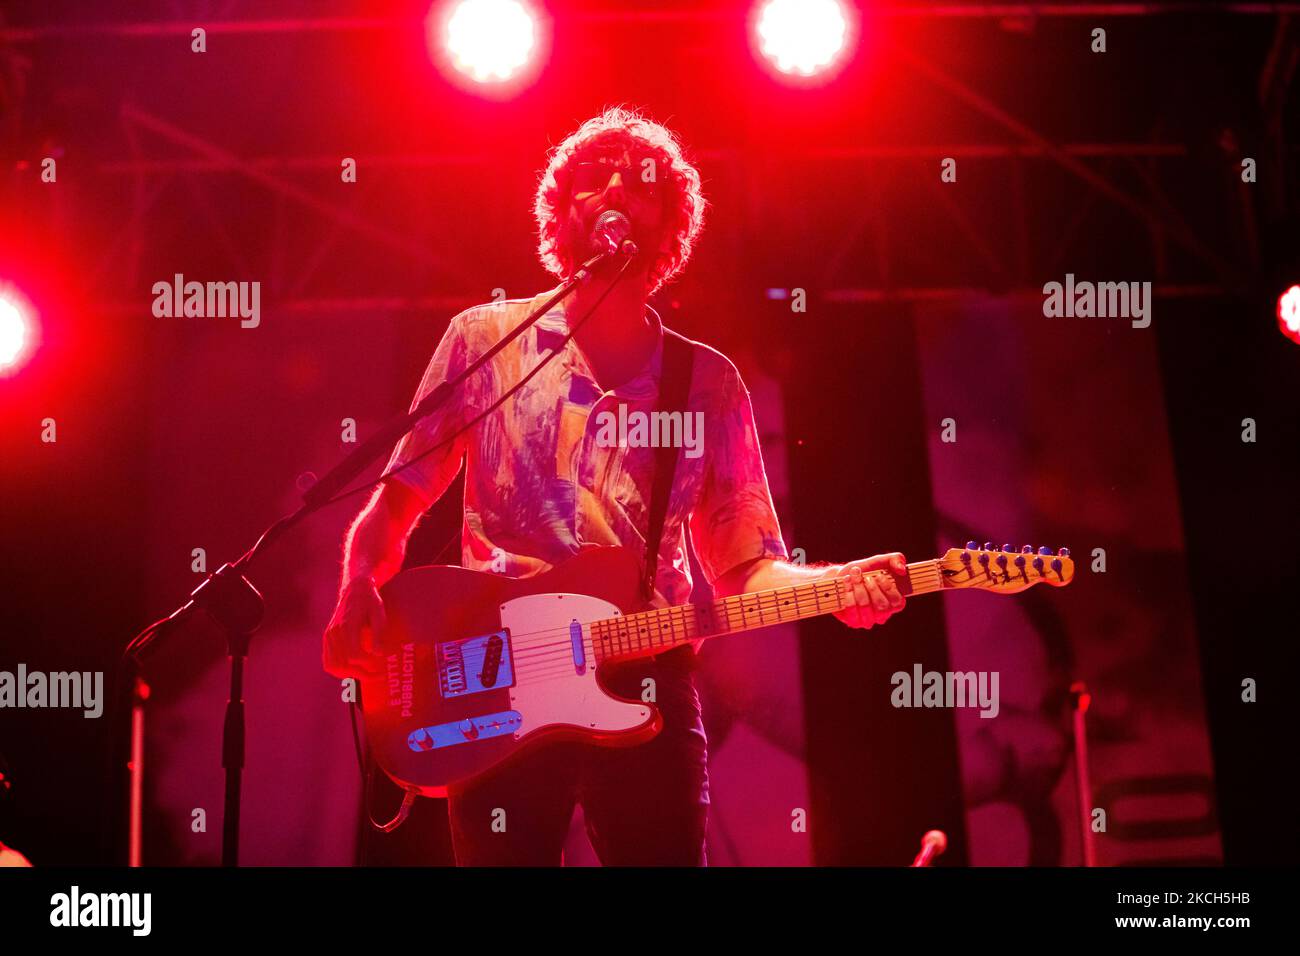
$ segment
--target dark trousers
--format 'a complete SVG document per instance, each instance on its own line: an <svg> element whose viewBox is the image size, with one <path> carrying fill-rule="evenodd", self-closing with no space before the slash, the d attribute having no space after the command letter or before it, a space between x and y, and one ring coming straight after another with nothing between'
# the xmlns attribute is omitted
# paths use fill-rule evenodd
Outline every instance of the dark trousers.
<svg viewBox="0 0 1300 956"><path fill-rule="evenodd" d="M481 779L449 789L448 808L456 862L463 866L555 866L561 863L562 849L576 803L582 803L590 843L605 866L706 866L705 835L708 808L707 747L699 700L691 673L693 656L687 647L657 657L608 666L602 678L608 689L619 696L640 701L645 677L654 678L655 701L663 716L664 728L650 742L626 748L602 748L570 742L546 746Z"/></svg>

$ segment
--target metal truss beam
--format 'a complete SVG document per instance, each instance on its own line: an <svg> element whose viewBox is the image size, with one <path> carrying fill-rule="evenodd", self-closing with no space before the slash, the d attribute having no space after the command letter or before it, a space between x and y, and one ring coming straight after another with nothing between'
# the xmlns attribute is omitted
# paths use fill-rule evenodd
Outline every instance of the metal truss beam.
<svg viewBox="0 0 1300 956"><path fill-rule="evenodd" d="M154 20L123 23L48 24L0 28L0 40L15 43L92 38L151 39L187 36L200 25L211 35L256 35L294 33L339 33L407 30L421 26L417 18L393 16L291 17L252 19L207 19L198 15L190 20ZM882 4L871 9L872 17L921 20L952 19L1027 20L1088 17L1145 17L1190 14L1223 14L1253 16L1271 16L1300 13L1300 3L1173 2L1169 3L1076 3L936 4L916 3ZM568 11L563 18L576 23L691 24L706 22L743 22L744 10L678 9L667 7L661 9Z"/></svg>

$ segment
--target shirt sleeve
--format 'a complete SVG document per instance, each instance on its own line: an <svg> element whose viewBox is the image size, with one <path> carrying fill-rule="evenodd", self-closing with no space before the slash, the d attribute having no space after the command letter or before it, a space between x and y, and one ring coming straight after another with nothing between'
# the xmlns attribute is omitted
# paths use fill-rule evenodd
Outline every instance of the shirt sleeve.
<svg viewBox="0 0 1300 956"><path fill-rule="evenodd" d="M485 366L455 389L440 408L416 424L412 430L398 442L385 468L386 474L398 469L387 481L399 481L411 489L429 506L440 497L458 473L466 448L467 434L454 435L479 413L477 396L481 394L482 380L491 368ZM441 383L459 374L473 361L466 328L469 310L454 317L436 348L411 405L412 410Z"/></svg>
<svg viewBox="0 0 1300 956"><path fill-rule="evenodd" d="M733 364L725 358L721 384L705 407L706 464L699 500L690 519L691 539L701 566L710 584L741 564L759 558L788 559L767 480L749 393Z"/></svg>

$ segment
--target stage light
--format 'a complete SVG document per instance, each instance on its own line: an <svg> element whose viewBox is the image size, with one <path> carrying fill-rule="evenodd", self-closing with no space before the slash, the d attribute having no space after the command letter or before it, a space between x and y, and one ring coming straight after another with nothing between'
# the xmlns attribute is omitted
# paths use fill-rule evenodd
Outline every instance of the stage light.
<svg viewBox="0 0 1300 956"><path fill-rule="evenodd" d="M431 30L439 36L431 37L431 43L442 43L453 70L475 83L487 85L502 84L517 78L526 70L537 50L539 29L538 19L529 5L519 0L461 0L446 11L445 18L431 14Z"/></svg>
<svg viewBox="0 0 1300 956"><path fill-rule="evenodd" d="M1283 334L1300 345L1300 285L1292 285L1278 297L1277 308L1277 315L1279 327Z"/></svg>
<svg viewBox="0 0 1300 956"><path fill-rule="evenodd" d="M779 73L794 79L825 78L830 71L842 63L849 47L852 31L851 13L837 0L768 0L758 7L754 17L753 36L757 50Z"/></svg>
<svg viewBox="0 0 1300 956"><path fill-rule="evenodd" d="M30 307L16 290L0 287L0 377L15 373L25 363L35 344L35 325Z"/></svg>

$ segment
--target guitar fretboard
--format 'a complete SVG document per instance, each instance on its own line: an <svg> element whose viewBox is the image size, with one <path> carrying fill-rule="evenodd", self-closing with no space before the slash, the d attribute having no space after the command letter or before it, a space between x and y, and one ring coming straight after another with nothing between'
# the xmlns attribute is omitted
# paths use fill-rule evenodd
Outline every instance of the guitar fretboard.
<svg viewBox="0 0 1300 956"><path fill-rule="evenodd" d="M591 622L590 631L596 661L646 656L659 653L689 642L837 612L850 605L851 584L844 577L731 596L710 603L682 605L645 611ZM907 576L899 581L900 594L908 596L941 590L943 586L941 569L937 559L907 564Z"/></svg>

